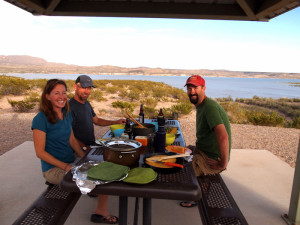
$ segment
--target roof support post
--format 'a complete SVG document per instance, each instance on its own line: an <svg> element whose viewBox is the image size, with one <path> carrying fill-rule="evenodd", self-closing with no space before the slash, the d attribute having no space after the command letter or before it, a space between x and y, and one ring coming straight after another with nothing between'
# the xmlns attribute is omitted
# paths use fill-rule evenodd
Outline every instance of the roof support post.
<svg viewBox="0 0 300 225"><path fill-rule="evenodd" d="M296 164L293 183L291 196L289 210L288 214L285 214L282 216L288 225L300 225L300 140L299 138L298 150Z"/></svg>

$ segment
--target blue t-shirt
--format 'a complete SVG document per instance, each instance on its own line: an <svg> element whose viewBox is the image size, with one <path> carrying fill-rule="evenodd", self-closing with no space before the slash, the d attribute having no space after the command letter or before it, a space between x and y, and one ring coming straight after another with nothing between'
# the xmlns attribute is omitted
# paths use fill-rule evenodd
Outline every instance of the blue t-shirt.
<svg viewBox="0 0 300 225"><path fill-rule="evenodd" d="M71 134L72 126L72 116L70 112L68 114L66 118L65 115L63 120L59 119L55 124L51 124L48 120L46 116L43 112L39 112L33 119L31 128L40 130L46 133L46 138L45 151L47 152L57 159L66 163L71 163L75 161L74 153L69 143L69 139ZM41 159L42 171L44 172L50 169L56 167L42 160ZM63 109L64 115L66 110Z"/></svg>

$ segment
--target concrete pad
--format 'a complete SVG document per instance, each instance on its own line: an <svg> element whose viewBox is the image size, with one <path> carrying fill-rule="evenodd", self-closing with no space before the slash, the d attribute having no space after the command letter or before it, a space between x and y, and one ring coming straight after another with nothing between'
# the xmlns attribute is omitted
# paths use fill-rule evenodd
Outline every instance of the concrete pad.
<svg viewBox="0 0 300 225"><path fill-rule="evenodd" d="M223 172L222 176L226 184L249 224L258 225L260 224L265 225L284 225L286 224L280 216L288 212L290 199L294 173L294 169L271 153L266 150L232 150L231 159L229 163L228 170Z"/></svg>
<svg viewBox="0 0 300 225"><path fill-rule="evenodd" d="M288 212L291 191L294 173L294 169L271 153L265 150L239 150L233 149L231 159L227 170L222 173L222 177L244 215L250 225L285 225L285 222L281 219L281 215ZM46 188L45 182L41 172L40 160L36 158L33 145L33 142L25 142L0 157L0 178L1 182L0 197L0 225L7 225L12 224L22 213ZM179 201L153 199L152 204L152 225L180 225L184 224L191 225L200 225L201 221L197 206L189 209L178 206ZM65 224L70 225L92 224L89 219L95 208L97 203L97 199L86 196L82 196L77 203ZM118 196L109 196L108 210L114 215L118 215ZM134 208L135 198L129 198L128 220L128 224L133 224ZM142 199L140 199L139 224L142 225Z"/></svg>
<svg viewBox="0 0 300 225"><path fill-rule="evenodd" d="M13 149L0 156L0 179L1 183L0 194L0 224L5 225L12 224L23 212L46 188L45 181L42 176L40 160L36 157L32 141L27 141Z"/></svg>
<svg viewBox="0 0 300 225"><path fill-rule="evenodd" d="M189 209L183 208L179 206L179 201L170 200L152 199L152 225L184 225L182 224L190 225L202 225L201 220L199 212L197 207ZM97 198L90 198L87 196L82 196L79 200L66 222L65 225L80 225L84 224L86 225L95 223L90 222L90 216L93 212L96 206L97 202ZM118 196L109 196L108 205L108 209L112 215L118 216ZM131 197L128 200L128 224L133 224L134 214L135 198ZM138 225L142 225L143 221L142 212L143 201L140 197L139 202L139 206Z"/></svg>

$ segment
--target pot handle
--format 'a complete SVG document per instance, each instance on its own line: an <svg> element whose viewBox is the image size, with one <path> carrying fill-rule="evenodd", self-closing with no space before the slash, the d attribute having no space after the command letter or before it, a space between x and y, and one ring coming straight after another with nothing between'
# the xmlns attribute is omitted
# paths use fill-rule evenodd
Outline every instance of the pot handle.
<svg viewBox="0 0 300 225"><path fill-rule="evenodd" d="M125 151L127 152L121 152L119 153L126 154L131 154L136 152L138 151L129 151L131 152Z"/></svg>

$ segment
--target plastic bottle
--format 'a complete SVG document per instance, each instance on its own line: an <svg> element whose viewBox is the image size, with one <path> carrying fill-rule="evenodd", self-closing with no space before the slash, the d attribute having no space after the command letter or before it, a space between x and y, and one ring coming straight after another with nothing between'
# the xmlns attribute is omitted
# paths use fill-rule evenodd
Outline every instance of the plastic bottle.
<svg viewBox="0 0 300 225"><path fill-rule="evenodd" d="M130 124L130 121L127 117L124 131L124 133L128 134L129 139L132 139L132 128Z"/></svg>
<svg viewBox="0 0 300 225"><path fill-rule="evenodd" d="M159 126L158 131L157 131L155 136L154 141L155 152L165 152L166 135L166 130L165 132L164 126Z"/></svg>
<svg viewBox="0 0 300 225"><path fill-rule="evenodd" d="M162 109L160 109L159 113L157 118L158 126L164 126L165 125L165 121L164 116Z"/></svg>
<svg viewBox="0 0 300 225"><path fill-rule="evenodd" d="M140 123L144 123L144 115L143 104L141 104L140 107L139 120Z"/></svg>

